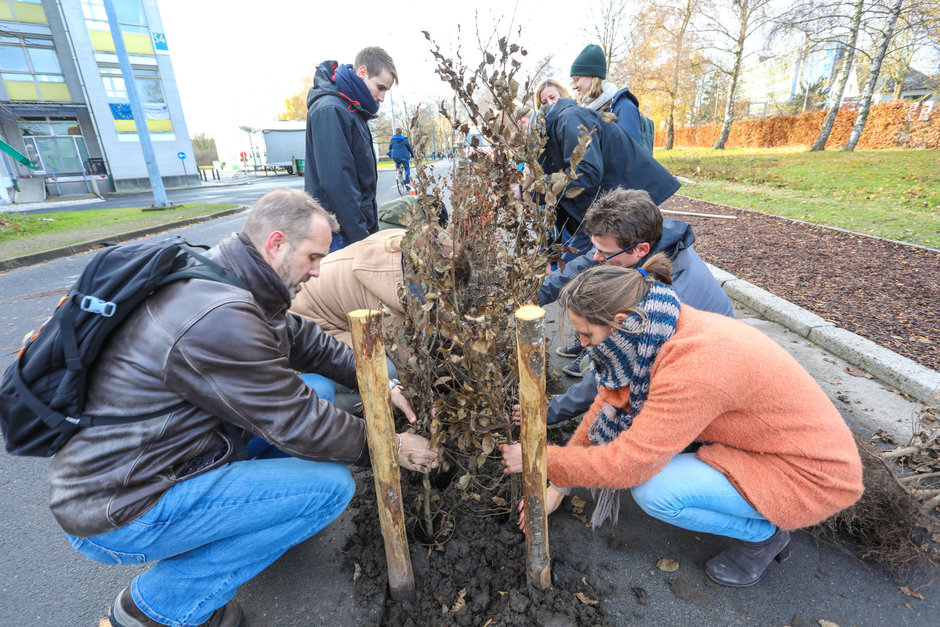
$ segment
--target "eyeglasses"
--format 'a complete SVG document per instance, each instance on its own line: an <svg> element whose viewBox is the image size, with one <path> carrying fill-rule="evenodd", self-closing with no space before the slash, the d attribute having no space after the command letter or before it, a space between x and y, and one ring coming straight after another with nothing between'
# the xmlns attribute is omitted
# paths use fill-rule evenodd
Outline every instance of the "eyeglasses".
<svg viewBox="0 0 940 627"><path fill-rule="evenodd" d="M619 255L630 251L636 247L640 243L635 243L616 252L611 254L608 254L604 251L597 249L597 252L602 256L604 261L608 261L613 258Z"/></svg>

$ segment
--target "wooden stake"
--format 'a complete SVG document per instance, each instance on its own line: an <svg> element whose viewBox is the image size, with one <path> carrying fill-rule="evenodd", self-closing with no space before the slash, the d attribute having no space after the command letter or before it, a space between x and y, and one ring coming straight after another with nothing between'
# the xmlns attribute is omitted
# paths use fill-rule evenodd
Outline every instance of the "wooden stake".
<svg viewBox="0 0 940 627"><path fill-rule="evenodd" d="M545 336L545 311L539 306L527 305L518 309L515 314L520 385L521 432L520 437L522 447L524 506L526 529L527 567L527 581L544 589L551 586L551 576L547 526L546 497L547 464L546 459Z"/></svg>
<svg viewBox="0 0 940 627"><path fill-rule="evenodd" d="M396 601L414 598L415 584L405 527L401 490L401 476L397 453L398 441L394 426L385 349L380 336L382 311L362 309L348 313L360 393L362 397L367 429L367 436L373 470L381 528L384 539L391 595Z"/></svg>

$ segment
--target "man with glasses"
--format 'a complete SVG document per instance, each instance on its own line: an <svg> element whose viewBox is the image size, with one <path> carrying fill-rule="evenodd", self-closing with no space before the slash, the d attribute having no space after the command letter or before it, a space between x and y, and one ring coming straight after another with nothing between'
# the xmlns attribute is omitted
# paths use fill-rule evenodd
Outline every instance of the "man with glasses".
<svg viewBox="0 0 940 627"><path fill-rule="evenodd" d="M586 212L582 225L594 248L569 262L563 271L552 272L539 292L539 304L544 305L555 300L562 286L586 269L601 262L622 267L637 267L654 254L664 251L672 261L673 287L683 303L699 309L733 317L732 302L692 247L695 236L690 226L683 222L663 217L659 209L645 190L615 188L597 199ZM578 340L570 345L558 348L556 353L576 360L564 369L567 374L583 377L582 381L571 387L566 394L553 399L548 408L548 424L560 422L584 413L596 397L598 383L589 367L589 360Z"/></svg>

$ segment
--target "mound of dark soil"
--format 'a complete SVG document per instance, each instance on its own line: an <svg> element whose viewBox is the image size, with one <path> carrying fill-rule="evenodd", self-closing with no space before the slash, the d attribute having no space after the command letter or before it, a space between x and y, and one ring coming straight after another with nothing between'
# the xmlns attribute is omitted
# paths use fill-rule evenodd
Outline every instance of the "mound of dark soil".
<svg viewBox="0 0 940 627"><path fill-rule="evenodd" d="M597 601L601 595L588 578L586 564L570 564L559 558L553 560L554 587L544 590L527 585L525 571L525 539L508 512L483 517L473 515L471 509L453 508L453 531L446 543L428 546L410 534L411 557L416 586L416 598L411 601L395 602L388 593L387 566L371 477L364 477L354 501L359 508L354 520L357 529L344 548L347 558L345 567L359 572L355 585L356 601L364 608L379 598L385 598L378 624L400 626L464 625L468 626L549 625L611 625ZM403 477L403 498L407 504L417 492L416 487ZM564 546L552 544L552 554L567 555L578 554ZM444 493L452 495L455 491L451 488Z"/></svg>

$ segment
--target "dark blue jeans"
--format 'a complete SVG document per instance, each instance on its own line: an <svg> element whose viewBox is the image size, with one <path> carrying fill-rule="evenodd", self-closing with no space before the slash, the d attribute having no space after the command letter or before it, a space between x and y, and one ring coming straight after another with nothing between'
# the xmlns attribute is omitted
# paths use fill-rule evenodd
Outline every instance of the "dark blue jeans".
<svg viewBox="0 0 940 627"><path fill-rule="evenodd" d="M395 160L396 168L404 168L405 172L405 182L410 185L410 165L409 160Z"/></svg>
<svg viewBox="0 0 940 627"><path fill-rule="evenodd" d="M140 564L154 561L154 565L131 582L131 595L138 608L155 621L178 627L187 627L204 623L213 611L233 598L239 586L257 575L290 548L316 534L343 512L355 493L355 485L347 465L302 460L288 456L258 437L247 445L251 459L233 463L183 481L168 490L152 508L136 520L118 529L85 539L67 535L74 547L92 560L107 564ZM321 397L332 401L333 383L317 375L301 376Z"/></svg>

